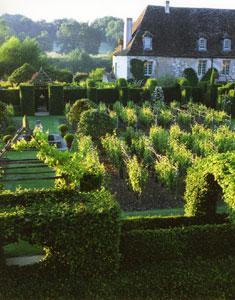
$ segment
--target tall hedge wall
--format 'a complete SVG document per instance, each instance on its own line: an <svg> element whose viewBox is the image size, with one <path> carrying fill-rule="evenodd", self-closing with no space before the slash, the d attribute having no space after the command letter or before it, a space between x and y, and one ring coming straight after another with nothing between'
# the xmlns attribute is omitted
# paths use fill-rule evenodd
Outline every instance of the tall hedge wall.
<svg viewBox="0 0 235 300"><path fill-rule="evenodd" d="M21 85L20 88L20 97L21 107L21 111L23 115L34 115L35 113L35 100L34 87L30 85Z"/></svg>
<svg viewBox="0 0 235 300"><path fill-rule="evenodd" d="M85 285L103 277L108 277L116 272L119 264L119 242L120 238L119 213L119 207L114 201L110 193L104 190L91 193L80 193L76 191L66 190L55 191L49 190L48 191L26 192L13 193L0 195L0 220L1 236L0 245L21 239L47 247L50 255L48 260L56 271L62 268L68 269L69 273L78 278L78 285L80 280L82 285Z"/></svg>
<svg viewBox="0 0 235 300"><path fill-rule="evenodd" d="M117 101L119 100L119 93L118 89L114 88L108 88L104 89L97 89L97 97L96 101L99 102L103 102L107 104L108 105L112 104Z"/></svg>
<svg viewBox="0 0 235 300"><path fill-rule="evenodd" d="M19 89L15 89L17 88L13 89L0 89L0 101L5 103L8 104L12 104L14 106L19 106L20 104L20 94Z"/></svg>
<svg viewBox="0 0 235 300"><path fill-rule="evenodd" d="M160 262L164 260L169 261L179 260L194 259L199 256L204 258L223 257L231 255L235 255L235 225L229 224L223 225L213 225L193 226L182 228L151 230L133 230L122 233L121 244L122 263L127 267L132 267L141 266L145 267L150 264Z"/></svg>
<svg viewBox="0 0 235 300"><path fill-rule="evenodd" d="M64 90L63 86L50 85L49 88L49 113L52 115L60 115L64 114L65 105L64 98Z"/></svg>
<svg viewBox="0 0 235 300"><path fill-rule="evenodd" d="M73 103L77 100L87 98L87 90L84 88L64 88L64 100L66 103L69 102L72 104Z"/></svg>

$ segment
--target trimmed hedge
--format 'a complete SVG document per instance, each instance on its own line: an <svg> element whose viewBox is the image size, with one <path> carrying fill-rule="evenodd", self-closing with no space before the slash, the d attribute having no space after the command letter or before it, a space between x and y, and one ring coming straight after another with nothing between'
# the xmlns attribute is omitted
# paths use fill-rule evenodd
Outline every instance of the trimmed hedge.
<svg viewBox="0 0 235 300"><path fill-rule="evenodd" d="M170 104L171 102L175 100L176 101L181 101L181 91L179 86L175 86L177 87L163 87L164 97L166 104Z"/></svg>
<svg viewBox="0 0 235 300"><path fill-rule="evenodd" d="M227 223L228 221L228 215L224 214L218 214L212 218L204 217L187 217L183 216L163 217L138 217L130 218L123 220L122 221L122 232L134 230L141 230L166 229L171 228L188 226L197 225L216 224L220 224Z"/></svg>
<svg viewBox="0 0 235 300"><path fill-rule="evenodd" d="M76 100L82 99L87 97L87 90L83 88L64 88L64 99L65 103L71 102L69 103L73 104Z"/></svg>
<svg viewBox="0 0 235 300"><path fill-rule="evenodd" d="M133 230L122 234L120 247L122 258L122 264L129 267L144 266L144 267L149 264L160 262L164 260L173 260L195 259L195 257L211 258L220 257L225 257L231 255L235 255L235 225L229 224L223 225L213 225L193 226L182 228L151 230Z"/></svg>
<svg viewBox="0 0 235 300"><path fill-rule="evenodd" d="M98 191L91 193L80 193L74 190L50 190L46 191L23 191L16 193L4 194L0 195L0 217L1 237L0 244L5 245L12 241L25 240L29 242L47 247L48 258L48 262L53 270L58 270L64 268L68 271L70 275L75 276L78 280L77 284L88 285L105 276L106 278L114 274L117 270L119 263L119 242L120 236L119 215L120 211L118 206L109 192L104 190Z"/></svg>
<svg viewBox="0 0 235 300"><path fill-rule="evenodd" d="M11 105L16 106L20 105L20 94L19 89L0 89L0 101L5 103L8 104L13 104Z"/></svg>
<svg viewBox="0 0 235 300"><path fill-rule="evenodd" d="M65 107L64 96L64 91L63 86L50 85L49 88L49 111L51 115L62 115L64 112Z"/></svg>
<svg viewBox="0 0 235 300"><path fill-rule="evenodd" d="M142 99L142 95L143 89L141 88L129 88L128 91L128 101L132 101L137 104L141 105Z"/></svg>
<svg viewBox="0 0 235 300"><path fill-rule="evenodd" d="M23 113L21 114L30 116L35 114L35 94L34 87L30 85L20 85L20 93L21 111Z"/></svg>
<svg viewBox="0 0 235 300"><path fill-rule="evenodd" d="M105 89L97 89L97 97L96 101L99 102L103 102L108 105L112 105L115 102L119 100L119 93L118 89L114 88L107 88Z"/></svg>

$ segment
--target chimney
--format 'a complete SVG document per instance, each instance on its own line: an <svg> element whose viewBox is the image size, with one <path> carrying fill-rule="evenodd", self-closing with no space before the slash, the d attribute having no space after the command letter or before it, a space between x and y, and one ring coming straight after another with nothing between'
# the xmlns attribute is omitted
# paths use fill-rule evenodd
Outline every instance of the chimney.
<svg viewBox="0 0 235 300"><path fill-rule="evenodd" d="M124 39L123 48L126 49L128 45L128 44L132 38L132 25L133 21L132 18L127 18L124 26Z"/></svg>
<svg viewBox="0 0 235 300"><path fill-rule="evenodd" d="M170 1L168 0L166 2L165 8L165 12L166 14L170 14Z"/></svg>

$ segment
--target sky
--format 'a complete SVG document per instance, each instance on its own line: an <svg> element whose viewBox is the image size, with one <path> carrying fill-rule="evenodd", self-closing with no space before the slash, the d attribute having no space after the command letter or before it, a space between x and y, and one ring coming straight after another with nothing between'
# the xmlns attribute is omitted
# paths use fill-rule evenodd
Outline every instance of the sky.
<svg viewBox="0 0 235 300"><path fill-rule="evenodd" d="M50 21L62 18L72 18L84 22L91 22L95 19L105 16L113 16L121 18L131 17L136 19L143 9L148 5L165 5L165 0L120 0L116 1L108 0L0 0L0 15L7 13L10 14L22 14L34 20L45 20ZM180 0L170 0L170 6L191 7L202 7L225 8L235 9L235 0Z"/></svg>

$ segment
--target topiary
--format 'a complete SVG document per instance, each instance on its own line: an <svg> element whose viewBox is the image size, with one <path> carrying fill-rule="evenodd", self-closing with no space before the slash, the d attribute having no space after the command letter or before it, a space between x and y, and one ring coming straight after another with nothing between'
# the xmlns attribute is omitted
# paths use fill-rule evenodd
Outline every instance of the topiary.
<svg viewBox="0 0 235 300"><path fill-rule="evenodd" d="M214 73L214 75L213 75L215 78L216 80L219 76L219 73L217 69L215 68L209 68L205 74L202 78L201 81L208 81L208 83L211 79L212 73Z"/></svg>
<svg viewBox="0 0 235 300"><path fill-rule="evenodd" d="M68 149L71 149L72 144L74 139L74 135L70 133L69 133L65 135L64 138L67 144Z"/></svg>
<svg viewBox="0 0 235 300"><path fill-rule="evenodd" d="M185 77L187 79L190 86L197 86L198 82L198 77L194 69L190 68L186 68L188 69L185 69L183 73L183 77Z"/></svg>
<svg viewBox="0 0 235 300"><path fill-rule="evenodd" d="M85 111L90 109L95 108L95 104L91 101L88 99L79 99L81 100L77 100L71 107L69 111L66 116L70 124L75 128L76 128L78 122L79 122L81 114Z"/></svg>
<svg viewBox="0 0 235 300"><path fill-rule="evenodd" d="M79 82L87 79L89 75L90 74L86 73L77 72L73 77L73 81L79 83Z"/></svg>
<svg viewBox="0 0 235 300"><path fill-rule="evenodd" d="M29 81L32 77L32 76L36 71L30 64L26 63L20 67L13 71L13 73L9 76L8 80L13 83L17 83L17 84Z"/></svg>
<svg viewBox="0 0 235 300"><path fill-rule="evenodd" d="M87 135L91 136L93 140L97 141L100 137L104 136L108 133L112 133L115 128L115 123L113 120L106 112L97 110L98 109L91 109L82 113L78 126L78 133L83 135Z"/></svg>
<svg viewBox="0 0 235 300"><path fill-rule="evenodd" d="M68 126L65 124L61 124L61 126L60 124L58 128L61 133L61 136L64 137L68 130Z"/></svg>

